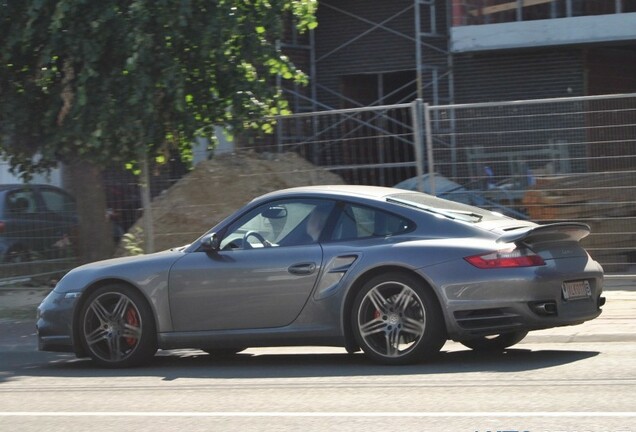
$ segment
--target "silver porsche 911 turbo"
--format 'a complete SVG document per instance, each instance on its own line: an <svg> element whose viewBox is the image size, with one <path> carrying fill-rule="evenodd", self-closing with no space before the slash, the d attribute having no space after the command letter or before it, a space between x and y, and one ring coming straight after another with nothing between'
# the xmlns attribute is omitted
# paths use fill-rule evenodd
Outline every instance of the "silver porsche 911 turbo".
<svg viewBox="0 0 636 432"><path fill-rule="evenodd" d="M476 350L502 350L522 340L530 330L578 324L599 316L603 303L603 270L578 243L590 233L587 225L575 223L540 225L416 192L368 186L317 186L281 190L255 199L188 246L154 254L103 261L81 266L67 273L38 308L37 325L40 350L73 352L106 367L128 367L149 361L159 349L197 348L212 354L233 354L250 347L279 346L341 346L354 353L360 349L373 361L391 365L413 363L432 357L449 338Z"/></svg>

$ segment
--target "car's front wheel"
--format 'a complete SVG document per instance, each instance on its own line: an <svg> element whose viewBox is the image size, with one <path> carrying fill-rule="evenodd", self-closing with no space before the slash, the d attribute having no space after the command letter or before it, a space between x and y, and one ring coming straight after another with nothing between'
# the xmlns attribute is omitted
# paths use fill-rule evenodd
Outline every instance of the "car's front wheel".
<svg viewBox="0 0 636 432"><path fill-rule="evenodd" d="M400 273L391 273L374 277L365 284L354 300L351 318L352 327L356 341L368 357L377 362L391 365L408 364L424 360L438 352L446 340L442 314L436 299L431 291L422 286L422 282L412 275Z"/></svg>
<svg viewBox="0 0 636 432"><path fill-rule="evenodd" d="M479 337L467 340L460 341L463 345L476 351L487 351L491 352L502 351L511 346L516 344L522 340L529 333L526 331L516 331L496 335Z"/></svg>
<svg viewBox="0 0 636 432"><path fill-rule="evenodd" d="M143 296L133 288L122 285L111 285L102 287L92 292L81 309L79 320L79 333L82 345L85 351L95 362L101 366L114 368L136 366L149 360L155 353L157 349L155 325L151 310Z"/></svg>

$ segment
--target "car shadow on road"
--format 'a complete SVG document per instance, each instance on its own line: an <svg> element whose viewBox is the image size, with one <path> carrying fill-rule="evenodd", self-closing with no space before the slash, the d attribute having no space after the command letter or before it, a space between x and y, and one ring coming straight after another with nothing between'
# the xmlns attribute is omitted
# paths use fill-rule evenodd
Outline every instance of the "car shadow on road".
<svg viewBox="0 0 636 432"><path fill-rule="evenodd" d="M102 369L87 359L75 359L72 355L34 352L30 356L26 353L1 353L8 361L0 370L0 384L22 376L89 377L158 377L167 381L185 378L238 379L297 378L352 376L387 376L449 374L473 372L492 372L509 373L544 369L578 362L599 355L598 351L563 350L559 349L537 350L514 348L498 353L480 353L469 350L443 351L435 358L421 364L402 366L383 366L372 363L361 353L352 354L342 353L276 353L256 354L248 352L228 357L216 357L197 350L160 351L147 366L127 369Z"/></svg>

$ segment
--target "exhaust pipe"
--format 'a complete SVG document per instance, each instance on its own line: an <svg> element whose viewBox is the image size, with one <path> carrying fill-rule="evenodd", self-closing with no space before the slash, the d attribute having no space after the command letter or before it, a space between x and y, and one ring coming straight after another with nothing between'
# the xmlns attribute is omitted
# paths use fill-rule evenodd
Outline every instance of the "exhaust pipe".
<svg viewBox="0 0 636 432"><path fill-rule="evenodd" d="M599 310L602 306L604 306L606 302L606 297L599 297L598 300L598 306Z"/></svg>
<svg viewBox="0 0 636 432"><path fill-rule="evenodd" d="M556 302L552 301L547 302L543 302L533 303L531 306L534 312L540 315L544 316L557 315L557 307Z"/></svg>

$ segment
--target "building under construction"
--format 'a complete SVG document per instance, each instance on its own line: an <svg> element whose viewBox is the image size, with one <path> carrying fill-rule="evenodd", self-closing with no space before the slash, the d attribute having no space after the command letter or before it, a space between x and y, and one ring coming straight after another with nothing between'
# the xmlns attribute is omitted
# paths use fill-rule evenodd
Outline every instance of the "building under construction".
<svg viewBox="0 0 636 432"><path fill-rule="evenodd" d="M319 25L315 31L301 36L290 31L283 47L310 77L310 85L305 88L287 89L295 113L408 102L420 98L433 105L636 92L636 0L320 0L317 15Z"/></svg>
<svg viewBox="0 0 636 432"><path fill-rule="evenodd" d="M309 76L310 85L284 88L294 113L303 113L410 103L418 98L431 106L631 93L636 91L636 0L392 0L320 0L317 15L319 25L315 31L300 35L290 30L282 47ZM360 136L371 136L364 150L380 145L402 155L395 162L412 159L413 144L402 140L378 143L374 131L382 130L384 135L393 137L401 135L408 120L383 115L384 124L367 119L338 122L337 134L352 136L352 129ZM572 149L571 155L590 158L590 164L595 164L595 156L616 156L633 153L633 142L623 140L626 131L589 128L585 142L612 141L611 147L594 145ZM278 128L276 140L277 148L298 148L297 144L316 140L327 130L336 131L332 121L322 125L315 119ZM351 155L351 144L339 147L314 145L303 149L304 155L318 165L347 165L355 155ZM445 156L449 165L456 162L457 138L460 134L455 118L435 122L437 140L445 141L450 150ZM594 103L590 101L585 121L589 126L606 121L605 115L594 115ZM498 125L473 122L472 128L492 128ZM573 137L552 136L545 139L556 142ZM443 173L456 178L457 166ZM368 162L377 163L387 158L372 156ZM611 169L622 168L621 162L614 160ZM376 177L368 180L374 183L387 183ZM473 145L494 145L491 140ZM532 129L541 128L539 123L527 126ZM373 150L374 155L384 152Z"/></svg>

